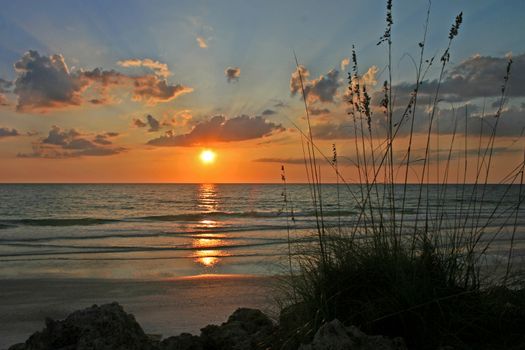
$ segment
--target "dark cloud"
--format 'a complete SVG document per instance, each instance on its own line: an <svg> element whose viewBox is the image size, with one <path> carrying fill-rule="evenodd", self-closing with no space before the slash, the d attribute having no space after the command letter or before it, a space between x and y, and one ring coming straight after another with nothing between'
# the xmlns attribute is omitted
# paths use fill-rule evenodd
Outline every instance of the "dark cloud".
<svg viewBox="0 0 525 350"><path fill-rule="evenodd" d="M15 128L11 129L4 127L0 127L0 138L8 137L13 136L20 136L20 134Z"/></svg>
<svg viewBox="0 0 525 350"><path fill-rule="evenodd" d="M179 84L175 85L168 84L164 76L156 74L148 74L136 76L127 75L111 70L105 70L98 68L88 71L79 70L71 72L66 64L63 56L57 54L49 56L41 55L36 51L30 50L24 54L20 60L16 62L14 66L17 73L17 77L14 82L14 88L13 93L18 96L17 109L21 111L45 111L51 109L72 106L77 106L87 102L94 104L105 104L115 102L109 94L110 88L121 87L131 89L133 99L151 105L161 102L167 102L184 93L192 92L192 89ZM89 90L90 99L84 95Z"/></svg>
<svg viewBox="0 0 525 350"><path fill-rule="evenodd" d="M149 126L148 132L155 132L159 130L160 129L160 125L159 121L152 116L151 115L147 115L147 122Z"/></svg>
<svg viewBox="0 0 525 350"><path fill-rule="evenodd" d="M276 100L276 101L273 106L275 107L273 108L287 108L288 106L289 105L285 102L280 100Z"/></svg>
<svg viewBox="0 0 525 350"><path fill-rule="evenodd" d="M186 147L218 142L230 142L257 139L284 130L281 125L269 122L263 118L258 116L252 117L244 115L238 117L227 119L223 116L216 116L206 121L201 122L195 125L189 133L176 135L172 132L165 133L166 135L149 141L148 144L156 146L175 146Z"/></svg>
<svg viewBox="0 0 525 350"><path fill-rule="evenodd" d="M522 135L525 124L525 108L518 106L512 106L508 108L503 108L499 117L496 117L497 110L493 109L483 112L482 108L474 104L459 105L455 108L450 107L446 108L439 105L436 111L432 128L432 133L447 134L451 134L455 132L460 135L465 134L472 136L478 136L481 134L487 136L491 134L497 123L496 136L503 137L513 137ZM415 133L427 133L429 126L429 110L424 107L419 107L416 111L416 118L414 122L414 129ZM406 119L398 133L399 136L409 135L410 119ZM402 115L401 110L398 110L397 115Z"/></svg>
<svg viewBox="0 0 525 350"><path fill-rule="evenodd" d="M262 113L263 116L273 115L277 113L276 111L269 109L265 109Z"/></svg>
<svg viewBox="0 0 525 350"><path fill-rule="evenodd" d="M309 114L313 116L328 114L330 113L330 110L326 108L321 108L311 107L310 105L309 110Z"/></svg>
<svg viewBox="0 0 525 350"><path fill-rule="evenodd" d="M500 95L504 77L506 73L508 58L502 57L493 57L476 55L464 61L452 69L448 74L443 85L443 93L465 98L496 96ZM525 53L512 58L513 62L510 76L508 96L525 96ZM431 88L437 83L433 82L429 84Z"/></svg>
<svg viewBox="0 0 525 350"><path fill-rule="evenodd" d="M440 99L452 102L457 102L486 97L498 97L501 93L501 88L507 68L508 58L477 55L469 58L447 71L440 87ZM525 97L525 53L512 58L513 62L511 70L507 95L511 97ZM435 92L438 84L437 80L424 81L420 89L419 99L420 103L427 103ZM415 86L408 83L403 83L393 87L398 99L398 103L406 103ZM374 99L377 104L380 100L380 97Z"/></svg>
<svg viewBox="0 0 525 350"><path fill-rule="evenodd" d="M138 119L133 119L133 124L135 127L142 128L146 127L148 125L145 122L137 118Z"/></svg>
<svg viewBox="0 0 525 350"><path fill-rule="evenodd" d="M440 103L436 109L432 133L436 134L449 135L455 132L459 135L479 136L481 134L486 136L490 135L497 122L496 137L517 137L522 135L525 129L525 106L515 105L502 109L501 114L496 118L497 110L493 109L483 112L483 109L475 104L457 105L454 109L450 104ZM313 138L326 140L339 139L351 139L355 137L353 120L343 121L321 121L311 126ZM429 129L430 119L429 115L431 111L428 106L418 106L415 113L414 128L414 134L426 134ZM410 131L412 114L405 116L398 130L397 125L405 112L405 108L395 108L394 113L395 128L397 137L402 137L408 135ZM373 138L385 138L387 133L387 124L385 114L377 113L371 117L372 132ZM366 122L364 122L365 133L368 134ZM358 129L360 124L358 119Z"/></svg>
<svg viewBox="0 0 525 350"><path fill-rule="evenodd" d="M228 82L234 81L238 81L238 80L240 76L240 68L238 67L227 67L225 71L225 75L226 77Z"/></svg>
<svg viewBox="0 0 525 350"><path fill-rule="evenodd" d="M354 137L354 128L353 123L347 122L337 123L329 122L324 123L320 123L312 126L312 134L315 140L316 139L330 140L335 139L348 139Z"/></svg>
<svg viewBox="0 0 525 350"><path fill-rule="evenodd" d="M42 140L43 143L62 146L66 146L73 140L81 134L73 129L66 131L61 130L58 126L53 126L49 132L48 136Z"/></svg>
<svg viewBox="0 0 525 350"><path fill-rule="evenodd" d="M143 128L149 126L148 132L155 132L160 130L161 126L159 121L151 115L148 114L145 121L144 121L140 119L135 119L134 118L133 123L136 127Z"/></svg>
<svg viewBox="0 0 525 350"><path fill-rule="evenodd" d="M18 95L18 101L17 108L20 110L28 110L39 107L46 108L61 107L71 105L78 105L82 103L81 93L86 86L86 82L79 78L77 74L71 75L62 55L40 56L38 52L31 50L24 54L20 60L16 62L14 66L17 73L17 77L15 81L15 86L14 93Z"/></svg>
<svg viewBox="0 0 525 350"><path fill-rule="evenodd" d="M4 93L8 92L11 87L12 87L13 83L10 81L5 80L1 78L0 79L0 93Z"/></svg>
<svg viewBox="0 0 525 350"><path fill-rule="evenodd" d="M9 104L9 102L4 94L4 93L8 93L13 84L12 82L0 78L0 106L8 106Z"/></svg>
<svg viewBox="0 0 525 350"><path fill-rule="evenodd" d="M117 136L119 133L110 132L98 134L93 137L87 134L84 134L74 129L65 130L55 126L53 126L46 137L39 140L33 143L33 152L28 154L19 152L18 157L27 158L66 158L88 156L104 156L117 154L125 151L127 149L120 147L107 147L113 143L108 139Z"/></svg>
<svg viewBox="0 0 525 350"><path fill-rule="evenodd" d="M113 143L113 142L109 140L110 138L118 136L119 134L115 132L108 132L101 134L97 134L93 140L93 142L102 145L109 145Z"/></svg>
<svg viewBox="0 0 525 350"><path fill-rule="evenodd" d="M301 93L301 77L304 88L304 92L308 101L312 103L319 101L322 102L335 102L334 98L337 94L337 90L341 85L339 77L339 71L335 69L330 70L326 75L322 75L318 78L313 80L309 80L310 73L304 66L300 65L291 75L290 84L290 91L293 97L299 92Z"/></svg>

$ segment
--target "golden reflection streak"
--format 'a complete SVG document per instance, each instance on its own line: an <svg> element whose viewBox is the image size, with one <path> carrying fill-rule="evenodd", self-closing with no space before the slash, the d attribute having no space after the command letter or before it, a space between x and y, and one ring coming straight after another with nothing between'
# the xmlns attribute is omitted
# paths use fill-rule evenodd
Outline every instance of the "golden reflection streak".
<svg viewBox="0 0 525 350"><path fill-rule="evenodd" d="M197 238L192 241L192 246L199 249L194 254L195 261L201 264L206 267L213 267L221 260L220 257L229 256L227 253L217 248L218 247L224 246L224 241L218 237L224 237L222 236L217 236L217 238ZM207 237L211 237L208 234ZM210 248L212 249L205 249Z"/></svg>
<svg viewBox="0 0 525 350"><path fill-rule="evenodd" d="M218 202L216 197L217 195L216 184L201 184L199 188L198 197L198 207L204 210L209 212L217 210Z"/></svg>
<svg viewBox="0 0 525 350"><path fill-rule="evenodd" d="M217 248L225 245L223 238L226 236L212 233L205 233L207 234L202 234L193 239L192 244L193 247L198 249L193 256L195 261L208 268L214 266L220 262L220 257L229 256L229 254ZM218 226L216 221L210 220L201 220L199 223L202 227L212 229Z"/></svg>

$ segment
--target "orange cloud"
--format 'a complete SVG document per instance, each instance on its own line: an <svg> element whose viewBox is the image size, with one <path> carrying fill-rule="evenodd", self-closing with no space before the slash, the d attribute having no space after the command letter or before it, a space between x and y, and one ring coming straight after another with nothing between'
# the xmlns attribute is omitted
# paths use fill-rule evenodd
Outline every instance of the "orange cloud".
<svg viewBox="0 0 525 350"><path fill-rule="evenodd" d="M193 114L192 116L191 110L187 109L179 111L173 113L170 117L170 113L165 113L164 116L162 123L163 126L186 126L193 118Z"/></svg>
<svg viewBox="0 0 525 350"><path fill-rule="evenodd" d="M260 138L268 136L274 132L280 132L285 130L280 124L271 123L259 116L253 117L243 115L231 119L227 119L223 116L215 116L208 120L196 124L190 132L186 134L176 134L172 131L168 132L163 136L149 141L148 145L159 146L184 147L198 146L209 143L241 141Z"/></svg>
<svg viewBox="0 0 525 350"><path fill-rule="evenodd" d="M156 75L166 78L172 74L169 69L167 64L147 58L145 59L131 59L118 61L117 64L123 67L144 67L152 69Z"/></svg>
<svg viewBox="0 0 525 350"><path fill-rule="evenodd" d="M196 39L197 42L200 48L207 48L208 46L207 42L206 41L203 37L199 36Z"/></svg>
<svg viewBox="0 0 525 350"><path fill-rule="evenodd" d="M344 71L346 68L350 63L350 59L347 57L342 60L340 65L341 71Z"/></svg>

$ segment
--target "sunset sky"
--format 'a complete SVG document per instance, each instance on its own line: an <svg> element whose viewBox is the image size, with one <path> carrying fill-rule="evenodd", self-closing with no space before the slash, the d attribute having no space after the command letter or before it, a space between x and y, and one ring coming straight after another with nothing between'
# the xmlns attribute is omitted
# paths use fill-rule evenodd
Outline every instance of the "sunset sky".
<svg viewBox="0 0 525 350"><path fill-rule="evenodd" d="M304 107L298 87L294 50L303 69L315 140L328 156L335 142L344 172L350 182L357 180L351 165L354 144L344 95L352 45L356 48L360 71L373 99L375 122L380 129L382 113L378 106L382 83L387 77L387 46L376 45L385 28L385 1L193 1L1 1L0 14L0 182L279 182L281 164L286 165L289 182L306 181L300 135L294 125L306 130ZM463 25L452 45L450 61L445 72L438 115L442 151L447 148L455 113L463 118L466 105L472 128L468 142L475 150L480 116L485 115L489 125L496 110L509 56L513 62L507 100L504 107L495 150L496 175L503 176L523 154L523 130L525 122L525 2L521 0L442 0L433 2L425 58L440 57L447 44L450 27L459 11L463 11ZM399 111L403 109L416 76L410 56L417 59L428 3L421 0L394 0L393 55L393 90ZM430 93L423 91L416 131L424 132ZM439 73L439 64L433 65L423 86L432 88ZM205 148L215 151L215 161L204 162L199 155ZM421 133L414 142L416 154L423 148L425 136ZM326 169L326 182L336 178ZM459 140L465 128L458 127ZM407 133L400 132L401 145Z"/></svg>

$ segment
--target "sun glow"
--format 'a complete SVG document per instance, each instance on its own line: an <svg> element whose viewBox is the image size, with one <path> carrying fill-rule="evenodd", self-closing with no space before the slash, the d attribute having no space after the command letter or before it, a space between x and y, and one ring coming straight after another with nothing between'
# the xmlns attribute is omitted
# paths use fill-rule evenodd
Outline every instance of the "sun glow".
<svg viewBox="0 0 525 350"><path fill-rule="evenodd" d="M214 162L216 157L216 153L214 151L207 149L201 152L199 157L203 164L210 164Z"/></svg>

